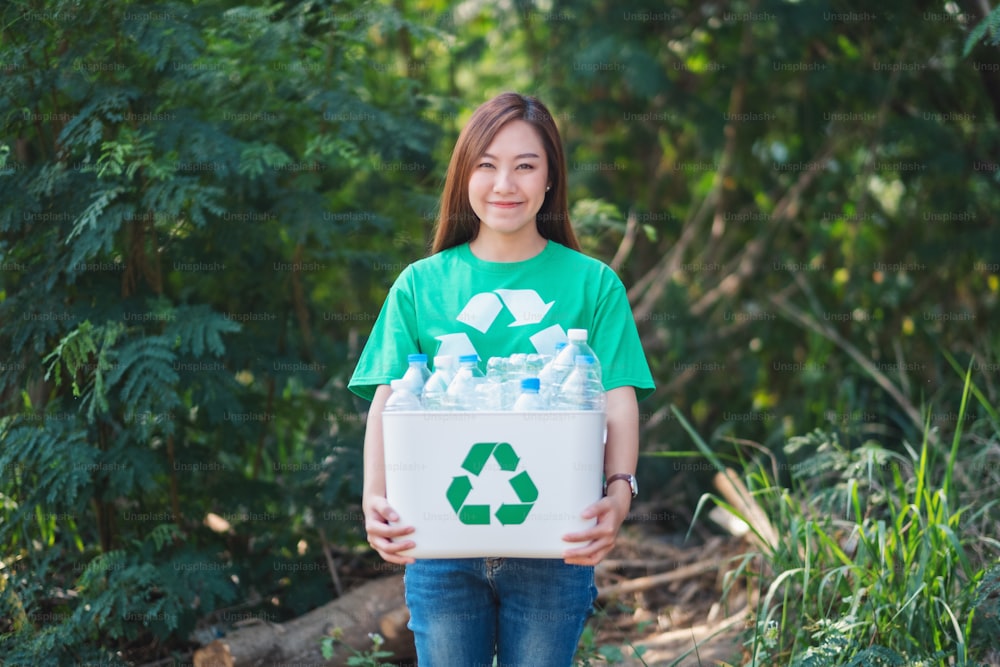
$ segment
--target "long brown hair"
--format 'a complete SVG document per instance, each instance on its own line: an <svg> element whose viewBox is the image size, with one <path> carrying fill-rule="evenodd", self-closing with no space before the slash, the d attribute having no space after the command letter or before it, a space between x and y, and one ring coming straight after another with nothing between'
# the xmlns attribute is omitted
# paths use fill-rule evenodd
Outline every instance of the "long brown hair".
<svg viewBox="0 0 1000 667"><path fill-rule="evenodd" d="M549 178L551 185L536 216L536 226L542 237L579 251L580 247L569 218L566 176L567 170L561 139L553 118L543 103L534 97L506 91L478 107L458 137L450 162L443 191L431 253L436 253L472 240L477 236L480 223L470 204L468 185L473 167L492 142L499 131L508 123L515 120L526 121L536 129L546 153Z"/></svg>

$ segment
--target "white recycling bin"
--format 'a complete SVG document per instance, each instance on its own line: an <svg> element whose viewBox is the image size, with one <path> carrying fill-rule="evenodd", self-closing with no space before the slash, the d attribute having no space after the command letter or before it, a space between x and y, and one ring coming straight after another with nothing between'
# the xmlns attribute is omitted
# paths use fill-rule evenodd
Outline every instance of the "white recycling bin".
<svg viewBox="0 0 1000 667"><path fill-rule="evenodd" d="M485 412L421 411L383 412L383 430L387 500L400 516L400 523L414 526L415 531L406 538L415 541L415 547L403 553L416 558L504 557L561 558L565 550L586 544L562 541L562 535L594 526L597 520L580 518L581 511L602 497L605 436L605 413L594 411Z"/></svg>

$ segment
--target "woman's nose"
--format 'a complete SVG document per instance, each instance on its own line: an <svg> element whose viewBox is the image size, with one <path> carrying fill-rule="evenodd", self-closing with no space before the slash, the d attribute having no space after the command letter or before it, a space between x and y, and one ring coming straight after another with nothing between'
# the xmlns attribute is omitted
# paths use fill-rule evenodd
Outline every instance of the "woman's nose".
<svg viewBox="0 0 1000 667"><path fill-rule="evenodd" d="M504 169L497 170L497 171L494 181L494 186L493 188L494 192L511 192L514 188L513 182L508 171Z"/></svg>

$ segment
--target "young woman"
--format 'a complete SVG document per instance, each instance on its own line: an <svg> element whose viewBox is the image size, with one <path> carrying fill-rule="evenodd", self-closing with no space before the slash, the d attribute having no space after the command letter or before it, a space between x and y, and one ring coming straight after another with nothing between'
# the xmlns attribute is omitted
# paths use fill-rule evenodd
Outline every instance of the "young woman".
<svg viewBox="0 0 1000 667"><path fill-rule="evenodd" d="M582 254L568 216L566 164L559 133L547 108L534 98L506 92L479 106L459 136L449 164L431 256L407 266L393 285L348 387L371 402L364 446L364 512L369 543L388 562L406 565L406 596L420 667L492 667L495 654L500 666L571 666L577 644L596 597L593 568L611 549L634 495L638 444L638 401L654 389L622 283L608 266ZM481 360L521 352L551 353L569 328L587 328L590 344L601 363L606 396L607 435L605 461L606 497L582 511L585 518L597 518L595 527L563 536L570 545L561 559L412 559L400 553L414 546L412 527L395 524L399 514L386 502L381 416L392 379L403 376L408 353L455 354L477 353Z"/></svg>

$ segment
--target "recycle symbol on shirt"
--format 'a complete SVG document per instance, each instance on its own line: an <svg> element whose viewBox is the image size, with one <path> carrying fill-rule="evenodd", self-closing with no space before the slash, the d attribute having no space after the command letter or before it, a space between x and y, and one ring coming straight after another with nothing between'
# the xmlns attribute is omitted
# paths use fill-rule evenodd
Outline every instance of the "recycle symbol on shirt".
<svg viewBox="0 0 1000 667"><path fill-rule="evenodd" d="M494 516L501 525L513 525L522 524L528 516L538 496L538 490L526 470L509 477L508 483L515 493L520 503L503 503L496 510ZM473 476L478 477L492 456L501 471L513 472L517 469L520 459L510 444L505 442L494 443L488 442L480 442L472 445L461 466ZM462 523L468 525L487 525L491 523L491 506L486 504L465 504L474 485L467 474L453 477L446 493L446 497Z"/></svg>
<svg viewBox="0 0 1000 667"><path fill-rule="evenodd" d="M488 333L505 309L513 319L506 327L511 328L527 327L535 332L527 337L538 353L552 354L556 343L566 340L566 333L558 323L544 328L543 322L556 301L545 302L534 289L497 289L489 292L481 292L472 296L455 319L459 322L483 334ZM436 354L457 356L478 353L467 332L460 331L437 336L439 347Z"/></svg>

